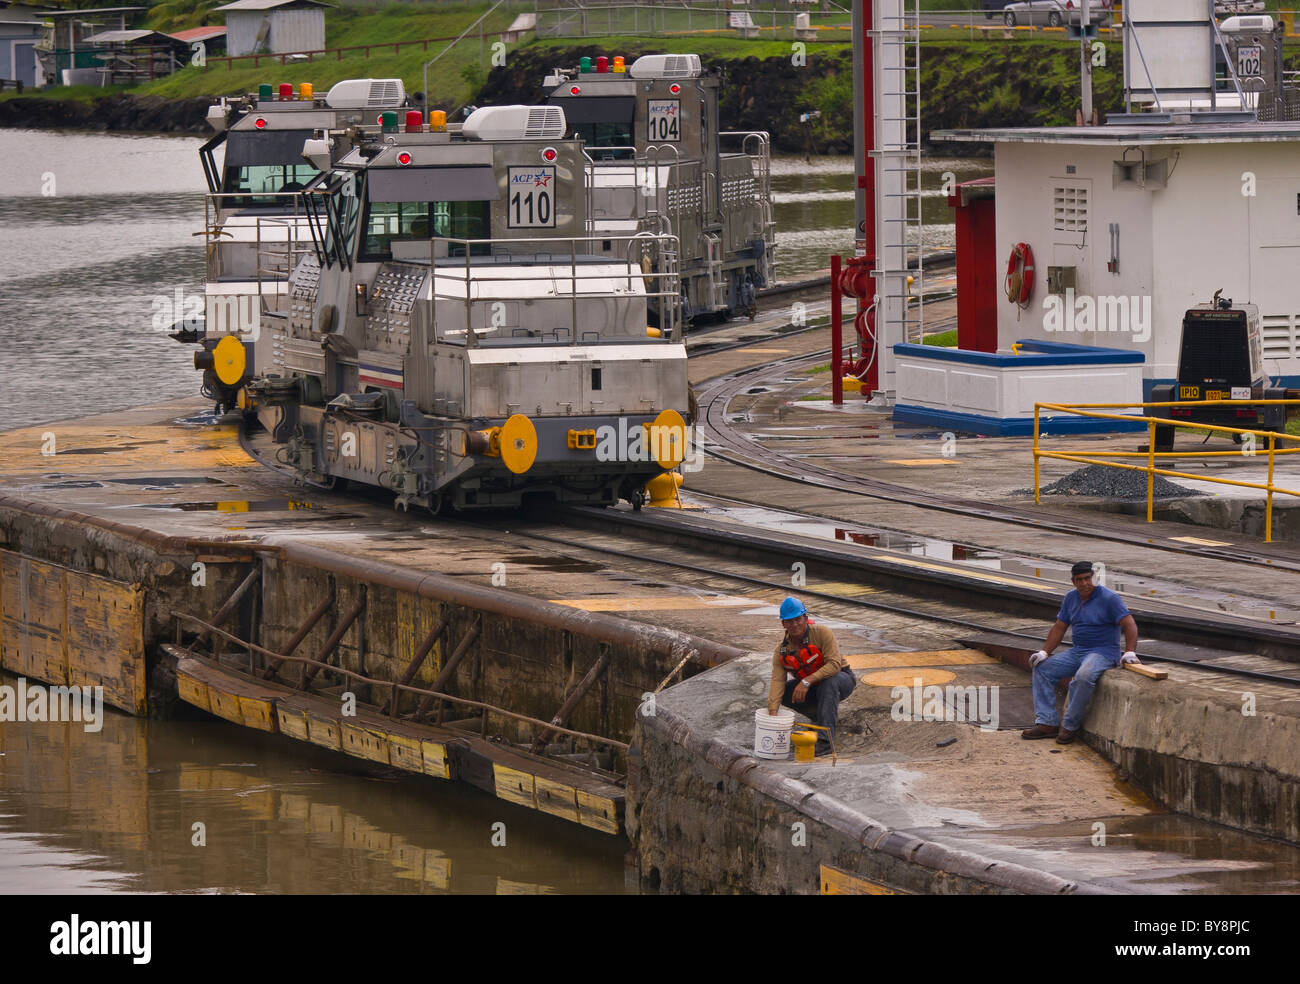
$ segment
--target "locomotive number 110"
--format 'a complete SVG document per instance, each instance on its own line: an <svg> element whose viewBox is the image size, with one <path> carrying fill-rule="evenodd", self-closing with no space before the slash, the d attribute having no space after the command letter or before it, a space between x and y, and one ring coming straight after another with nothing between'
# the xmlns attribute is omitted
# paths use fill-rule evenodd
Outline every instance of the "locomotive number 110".
<svg viewBox="0 0 1300 984"><path fill-rule="evenodd" d="M507 206L507 228L555 228L555 167L510 167Z"/></svg>

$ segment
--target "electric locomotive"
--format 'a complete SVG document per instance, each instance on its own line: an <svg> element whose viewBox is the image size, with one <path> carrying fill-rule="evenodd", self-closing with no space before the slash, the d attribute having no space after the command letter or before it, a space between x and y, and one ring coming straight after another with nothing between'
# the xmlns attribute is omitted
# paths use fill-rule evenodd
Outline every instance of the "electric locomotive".
<svg viewBox="0 0 1300 984"><path fill-rule="evenodd" d="M774 280L775 230L771 203L769 134L761 131L720 132L718 102L721 78L703 70L698 54L645 55L626 67L622 57L582 58L577 68L557 68L543 81L549 104L563 107L571 135L580 136L595 166L591 205L595 227L624 236L645 230L673 234L679 241L683 315L688 321L707 316L756 315L756 291Z"/></svg>
<svg viewBox="0 0 1300 984"><path fill-rule="evenodd" d="M625 498L639 507L647 481L682 462L686 447L688 390L673 236L660 233L621 235L596 227L589 209L592 173L580 140L568 138L560 106L478 108L460 125L424 124L418 111L409 111L405 129L386 123L381 133L353 132L343 137L351 147L335 162L330 146L341 134L308 140L303 152L324 174L302 195L313 243L288 280L286 311L264 315L260 333L271 365L244 385L248 398L271 431L278 459L305 482L328 485L340 479L391 489L399 507L456 508L513 507L534 499L608 505ZM661 326L646 326L651 301L661 310Z"/></svg>
<svg viewBox="0 0 1300 984"><path fill-rule="evenodd" d="M216 403L218 413L235 409L243 382L266 366L259 365L255 329L263 313L282 310L289 273L311 246L309 227L299 192L320 175L320 168L302 158L303 143L321 128L340 131L335 152L342 153L344 127L366 124L377 127L380 113L400 107L407 99L402 81L397 79L355 79L337 83L319 99L310 84L261 85L256 95L222 100L208 108L207 121L217 134L199 149L209 193L205 200L204 234L207 247L203 322L178 326L174 339L201 345L194 362L204 373L203 394ZM224 148L223 161L218 165L215 152Z"/></svg>

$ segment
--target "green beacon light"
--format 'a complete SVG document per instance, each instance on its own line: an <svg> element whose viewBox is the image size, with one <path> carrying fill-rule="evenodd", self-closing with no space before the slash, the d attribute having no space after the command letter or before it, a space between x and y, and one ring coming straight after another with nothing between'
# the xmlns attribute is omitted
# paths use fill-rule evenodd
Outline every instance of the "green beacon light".
<svg viewBox="0 0 1300 984"><path fill-rule="evenodd" d="M258 98L261 101L269 101L273 99L273 86L269 83L263 83L259 85Z"/></svg>
<svg viewBox="0 0 1300 984"><path fill-rule="evenodd" d="M579 64L579 69L580 73L590 73L592 70L592 60L590 56L581 56Z"/></svg>
<svg viewBox="0 0 1300 984"><path fill-rule="evenodd" d="M398 122L397 112L393 111L384 111L380 118L382 133L397 132Z"/></svg>

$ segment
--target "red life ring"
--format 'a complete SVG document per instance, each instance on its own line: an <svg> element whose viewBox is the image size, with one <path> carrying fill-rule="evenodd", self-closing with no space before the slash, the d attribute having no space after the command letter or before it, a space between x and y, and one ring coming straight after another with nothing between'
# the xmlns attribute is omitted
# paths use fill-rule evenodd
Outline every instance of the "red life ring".
<svg viewBox="0 0 1300 984"><path fill-rule="evenodd" d="M1005 290L1007 299L1018 306L1023 307L1028 304L1034 286L1034 261L1032 251L1028 243L1016 243L1009 257L1005 282Z"/></svg>

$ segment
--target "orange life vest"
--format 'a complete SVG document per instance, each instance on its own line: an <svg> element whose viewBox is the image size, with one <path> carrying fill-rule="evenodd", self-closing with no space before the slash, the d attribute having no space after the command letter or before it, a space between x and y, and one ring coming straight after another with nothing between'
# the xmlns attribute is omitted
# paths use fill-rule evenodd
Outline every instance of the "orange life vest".
<svg viewBox="0 0 1300 984"><path fill-rule="evenodd" d="M804 679L822 667L825 663L824 657L819 647L806 641L796 652L789 651L783 643L781 653L781 663L790 672L794 673L799 680Z"/></svg>

